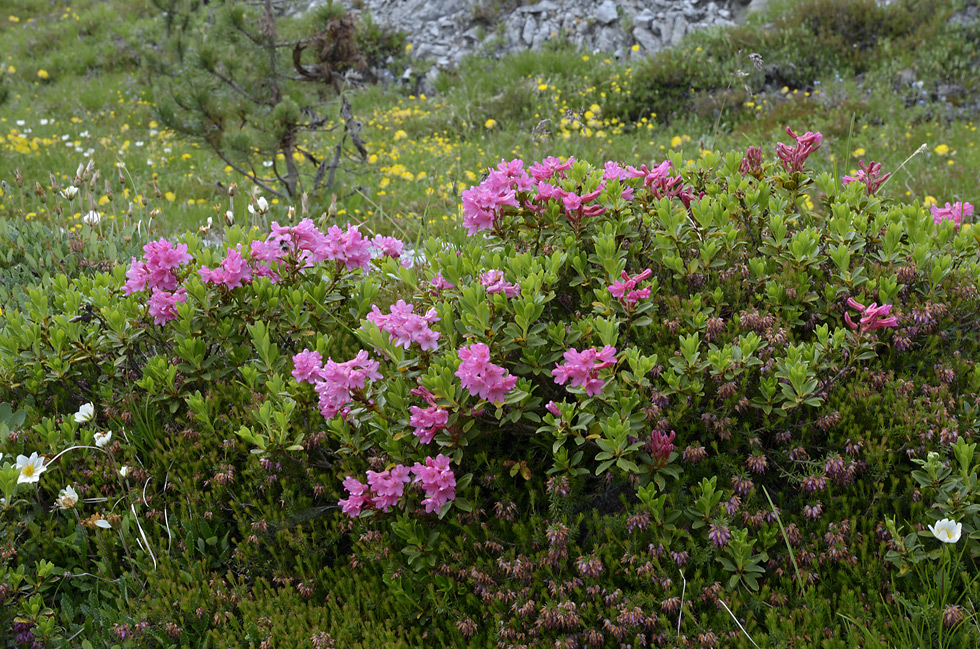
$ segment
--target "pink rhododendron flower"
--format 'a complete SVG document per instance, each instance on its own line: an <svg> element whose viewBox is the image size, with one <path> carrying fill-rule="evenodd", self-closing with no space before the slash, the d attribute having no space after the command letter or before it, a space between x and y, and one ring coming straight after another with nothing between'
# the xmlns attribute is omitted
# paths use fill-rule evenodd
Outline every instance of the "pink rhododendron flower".
<svg viewBox="0 0 980 649"><path fill-rule="evenodd" d="M393 506L404 493L404 488L411 480L409 467L397 464L394 468L381 472L367 471L367 479L371 490L375 495L372 501L374 506L386 512Z"/></svg>
<svg viewBox="0 0 980 649"><path fill-rule="evenodd" d="M379 253L383 257L388 257L400 259L404 249L404 242L396 238L387 236L377 235L371 241L373 249Z"/></svg>
<svg viewBox="0 0 980 649"><path fill-rule="evenodd" d="M441 454L434 458L426 457L424 465L416 462L411 471L416 477L414 482L421 485L426 494L426 498L422 500L426 513L439 512L446 503L455 499L455 492L456 480L450 465L450 458Z"/></svg>
<svg viewBox="0 0 980 649"><path fill-rule="evenodd" d="M524 161L520 159L514 159L509 162L502 160L495 169L490 172L490 177L495 177L495 182L501 185L505 185L513 189L518 192L527 192L532 190L535 184L534 181L523 168Z"/></svg>
<svg viewBox="0 0 980 649"><path fill-rule="evenodd" d="M680 197L684 191L683 178L678 174L672 176L673 168L671 161L667 160L649 170L645 164L638 169L628 166L628 175L632 178L638 177L643 178L644 186L652 195L655 199Z"/></svg>
<svg viewBox="0 0 980 649"><path fill-rule="evenodd" d="M531 176L538 181L548 181L555 177L564 178L564 172L572 168L575 162L574 156L563 162L560 158L554 157L548 157L538 163L535 163L529 170Z"/></svg>
<svg viewBox="0 0 980 649"><path fill-rule="evenodd" d="M455 285L450 283L442 277L440 270L429 282L430 288L436 291L440 291L448 289L455 288Z"/></svg>
<svg viewBox="0 0 980 649"><path fill-rule="evenodd" d="M337 501L344 513L351 517L355 517L359 515L364 507L371 505L371 498L368 492L368 486L362 483L358 480L350 476L346 476L343 485L349 494L349 498Z"/></svg>
<svg viewBox="0 0 980 649"><path fill-rule="evenodd" d="M367 382L381 379L382 375L378 371L380 364L376 361L369 360L368 351L361 351L352 359L343 363L337 363L330 359L326 361L315 384L315 388L319 396L319 405L321 413L326 419L331 419L339 413L344 414L346 405L351 401L351 394L353 390L363 390Z"/></svg>
<svg viewBox="0 0 980 649"><path fill-rule="evenodd" d="M546 410L550 413L555 417L561 419L562 415L561 411L558 405L552 400L545 405Z"/></svg>
<svg viewBox="0 0 980 649"><path fill-rule="evenodd" d="M132 257L130 267L126 272L127 281L123 287L123 291L124 295L129 295L135 292L145 290L149 276L149 272L145 263L139 261L136 257Z"/></svg>
<svg viewBox="0 0 980 649"><path fill-rule="evenodd" d="M345 231L336 225L329 228L322 243L314 252L314 261L335 260L343 263L346 269L351 270L358 268L365 272L369 271L371 256L371 241L359 233L358 226L348 225Z"/></svg>
<svg viewBox="0 0 980 649"><path fill-rule="evenodd" d="M461 381L462 386L479 397L488 401L497 402L503 401L505 397L516 384L518 378L514 376L507 376L505 369L490 362L490 354L488 346L482 343L477 343L461 347L458 351L459 357L462 361L455 374Z"/></svg>
<svg viewBox="0 0 980 649"><path fill-rule="evenodd" d="M807 157L818 149L822 141L822 134L818 133L808 132L801 136L793 132L791 128L787 126L786 131L796 142L795 146L791 147L779 142L776 147L778 156L787 172L801 172Z"/></svg>
<svg viewBox="0 0 980 649"><path fill-rule="evenodd" d="M846 186L852 182L860 182L866 184L866 194L869 196L875 195L878 190L885 181L890 177L891 173L881 174L881 163L875 163L873 160L870 165L866 165L863 160L859 160L859 170L854 177L847 175L842 178L842 184Z"/></svg>
<svg viewBox="0 0 980 649"><path fill-rule="evenodd" d="M238 248L228 248L226 257L218 268L212 270L203 265L198 271L203 282L212 284L223 285L229 289L234 289L252 281L252 269L242 257L239 244Z"/></svg>
<svg viewBox="0 0 980 649"><path fill-rule="evenodd" d="M520 294L520 287L515 284L506 282L505 277L503 272L499 270L489 270L481 275L479 280L486 289L487 294L492 294L502 292L508 297L514 297Z"/></svg>
<svg viewBox="0 0 980 649"><path fill-rule="evenodd" d="M597 373L601 370L616 364L616 348L607 345L600 351L593 348L586 349L580 352L574 349L567 350L564 354L565 363L557 365L552 372L556 383L560 385L570 382L570 387L585 387L587 396L592 397L602 392L605 382L597 378Z"/></svg>
<svg viewBox="0 0 980 649"><path fill-rule="evenodd" d="M972 216L974 211L974 206L969 203L958 202L952 204L946 202L945 207L941 208L935 205L931 207L931 211L934 221L937 226L947 219L954 223L955 228L959 228L964 217Z"/></svg>
<svg viewBox="0 0 980 649"><path fill-rule="evenodd" d="M127 281L123 288L126 295L145 289L158 289L166 291L174 291L178 285L177 277L174 271L183 264L189 262L192 258L188 251L187 244L173 244L164 238L144 245L144 254L142 263L133 257L130 268L127 272Z"/></svg>
<svg viewBox="0 0 980 649"><path fill-rule="evenodd" d="M431 442L437 432L446 428L448 424L449 413L447 409L433 406L424 409L413 405L410 409L411 416L409 424L415 429L414 434L419 437L422 443L427 444Z"/></svg>
<svg viewBox="0 0 980 649"><path fill-rule="evenodd" d="M873 302L867 308L852 298L848 298L847 303L850 307L862 313L862 317L859 324L854 323L851 319L849 313L845 312L845 321L850 328L863 332L890 327L894 327L898 326L898 319L894 316L887 317L893 305L884 305L878 306Z"/></svg>
<svg viewBox="0 0 980 649"><path fill-rule="evenodd" d="M162 325L169 321L176 319L178 316L176 304L186 302L187 296L186 288L181 287L173 292L155 288L152 292L148 302L148 314L154 318L154 323L158 325Z"/></svg>
<svg viewBox="0 0 980 649"><path fill-rule="evenodd" d="M625 306L630 307L634 305L641 299L646 299L650 297L651 291L650 286L640 289L636 288L639 283L652 275L652 269L647 269L632 278L623 270L621 277L622 281L618 280L614 281L612 285L608 286L607 290Z"/></svg>
<svg viewBox="0 0 980 649"><path fill-rule="evenodd" d="M627 169L622 167L614 161L607 161L604 165L604 171L603 178L606 180L625 180L629 177Z"/></svg>
<svg viewBox="0 0 980 649"><path fill-rule="evenodd" d="M299 382L307 382L313 384L319 378L323 363L321 355L316 351L312 351L305 349L292 357L294 368L291 375Z"/></svg>
<svg viewBox="0 0 980 649"><path fill-rule="evenodd" d="M412 343L418 343L423 351L429 351L434 350L438 347L439 333L431 330L429 324L440 320L435 309L430 309L422 316L413 314L413 304L406 304L402 299L395 304L390 306L390 313L386 315L381 312L376 305L372 305L372 312L367 315L366 319L375 324L383 331L389 334L389 339L407 350Z"/></svg>

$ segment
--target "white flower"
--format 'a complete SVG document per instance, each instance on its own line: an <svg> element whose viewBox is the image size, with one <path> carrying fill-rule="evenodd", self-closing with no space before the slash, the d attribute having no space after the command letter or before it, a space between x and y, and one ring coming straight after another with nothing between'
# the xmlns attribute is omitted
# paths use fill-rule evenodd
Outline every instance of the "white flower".
<svg viewBox="0 0 980 649"><path fill-rule="evenodd" d="M253 214L263 215L268 212L269 208L269 204L265 198L260 196L254 202L255 206L251 205L248 206L248 211Z"/></svg>
<svg viewBox="0 0 980 649"><path fill-rule="evenodd" d="M942 542L952 544L956 543L960 538L962 530L962 524L956 522L951 519L942 519L936 523L935 527L931 525L928 526L933 535Z"/></svg>
<svg viewBox="0 0 980 649"><path fill-rule="evenodd" d="M20 472L17 483L35 483L39 481L40 474L46 470L43 456L39 457L36 451L29 458L23 455L18 455L16 467Z"/></svg>
<svg viewBox="0 0 980 649"><path fill-rule="evenodd" d="M73 185L70 185L61 191L61 195L65 198L70 201L74 199L78 193L78 188Z"/></svg>
<svg viewBox="0 0 980 649"><path fill-rule="evenodd" d="M105 529L111 529L111 524L107 520L99 518L101 519L96 520L94 524L98 527Z"/></svg>
<svg viewBox="0 0 980 649"><path fill-rule="evenodd" d="M232 210L226 210L224 217L225 221L228 226L233 226L235 223L235 219Z"/></svg>
<svg viewBox="0 0 980 649"><path fill-rule="evenodd" d="M119 474L124 478L128 477L129 470L130 470L128 466L123 466L123 467L119 469Z"/></svg>
<svg viewBox="0 0 980 649"><path fill-rule="evenodd" d="M81 220L86 224L92 226L98 225L102 218L100 213L94 210L87 213Z"/></svg>
<svg viewBox="0 0 980 649"><path fill-rule="evenodd" d="M98 448L102 448L108 444L111 439L112 435L112 431L107 431L106 433L96 432L94 435L94 440L95 444Z"/></svg>
<svg viewBox="0 0 980 649"><path fill-rule="evenodd" d="M65 510L74 508L78 500L78 495L75 491L72 486L69 485L59 492L59 496L55 502L59 509Z"/></svg>
<svg viewBox="0 0 980 649"><path fill-rule="evenodd" d="M75 416L75 421L81 424L90 421L94 415L94 405L90 402L81 406Z"/></svg>

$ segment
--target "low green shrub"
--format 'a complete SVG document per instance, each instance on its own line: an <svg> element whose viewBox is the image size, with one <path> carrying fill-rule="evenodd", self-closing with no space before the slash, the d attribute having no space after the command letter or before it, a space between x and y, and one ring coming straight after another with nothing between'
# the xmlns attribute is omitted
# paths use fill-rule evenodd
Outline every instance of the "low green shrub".
<svg viewBox="0 0 980 649"><path fill-rule="evenodd" d="M652 168L549 158L526 169L522 161L503 162L463 195L463 229L412 249L396 240L286 214L270 230L229 228L219 249L193 235L148 242L130 263L28 289L25 305L8 313L0 334L0 391L23 420L3 443L1 545L18 549L0 556L1 620L58 647L81 633L150 646L252 643L416 646L422 642L484 646L803 646L850 647L863 637L898 643L897 628L940 646L972 646L978 637L969 617L980 545L974 436L980 428L977 322L980 242L968 203L925 209L877 197L888 175L872 163L855 178L808 174L805 159L822 145L820 133L790 134L772 158L757 150L706 154L690 165L675 156ZM950 546L926 529L945 518L960 523L963 536ZM253 193L249 211L271 218L269 203Z"/></svg>

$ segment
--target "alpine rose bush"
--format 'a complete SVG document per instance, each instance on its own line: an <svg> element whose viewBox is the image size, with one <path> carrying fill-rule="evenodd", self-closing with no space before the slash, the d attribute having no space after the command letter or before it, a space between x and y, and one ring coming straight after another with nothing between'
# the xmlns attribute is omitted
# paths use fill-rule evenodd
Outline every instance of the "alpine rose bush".
<svg viewBox="0 0 980 649"><path fill-rule="evenodd" d="M155 552L171 544L206 553L201 567L279 584L280 564L324 564L278 587L277 595L327 601L328 567L381 576L404 617L452 616L460 633L489 643L575 646L748 645L720 601L744 618L744 628L782 647L802 643L787 636L805 606L841 642L860 642L827 606L844 599L837 588L909 597L913 569L933 549L901 527L963 518L963 569L972 575L980 549L965 508L974 507L972 438L980 421L973 404L980 389L974 321L980 305L980 245L969 227L936 228L936 221L972 218L968 202L929 211L890 200L875 162L842 188L831 174L812 174L823 136L790 132L795 144L722 154L708 151L690 166L676 156L637 165L558 158L502 161L464 195L459 236L421 242L410 267L402 265L403 244L360 226L273 222L269 233L229 227L220 250L193 238L146 243L143 256L104 275L56 280L4 317L0 338L0 380L11 408L23 408L25 420L12 426L0 460L0 495L23 521L41 521L60 538L76 539L78 525L97 538L107 575L141 560L168 569ZM10 458L33 453L40 463L22 483ZM66 544L50 559L81 575ZM194 629L196 610L216 603L208 599L190 608L181 628ZM889 617L869 599L871 625ZM90 401L92 415L79 422L72 415ZM189 485L205 485L200 495L184 499Z"/></svg>

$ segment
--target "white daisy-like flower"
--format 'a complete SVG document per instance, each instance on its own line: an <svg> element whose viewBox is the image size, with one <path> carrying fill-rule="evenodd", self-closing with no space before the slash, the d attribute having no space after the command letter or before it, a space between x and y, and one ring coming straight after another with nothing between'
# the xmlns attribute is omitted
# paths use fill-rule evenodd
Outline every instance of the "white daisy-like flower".
<svg viewBox="0 0 980 649"><path fill-rule="evenodd" d="M268 212L269 208L269 204L265 198L260 196L254 202L254 207L250 204L248 207L248 211L254 215L263 215Z"/></svg>
<svg viewBox="0 0 980 649"><path fill-rule="evenodd" d="M94 226L99 224L102 217L98 211L92 210L85 214L82 218L82 222L90 226Z"/></svg>
<svg viewBox="0 0 980 649"><path fill-rule="evenodd" d="M59 495L55 502L59 509L65 510L74 508L78 501L78 495L75 491L72 486L69 485L60 491Z"/></svg>
<svg viewBox="0 0 980 649"><path fill-rule="evenodd" d="M111 439L112 435L112 431L108 431L104 433L100 432L96 432L94 435L94 440L95 444L98 448L102 448L108 444Z"/></svg>
<svg viewBox="0 0 980 649"><path fill-rule="evenodd" d="M90 421L94 415L94 405L90 401L89 403L83 404L76 413L74 417L76 422L81 424Z"/></svg>
<svg viewBox="0 0 980 649"><path fill-rule="evenodd" d="M73 185L69 185L60 192L63 197L70 201L71 201L77 196L79 189Z"/></svg>
<svg viewBox="0 0 980 649"><path fill-rule="evenodd" d="M105 529L111 529L111 524L107 520L99 518L101 519L96 520L94 524L98 527Z"/></svg>
<svg viewBox="0 0 980 649"><path fill-rule="evenodd" d="M944 543L954 544L960 539L962 531L962 524L956 522L951 519L943 519L937 522L935 526L929 525L928 528L937 539Z"/></svg>
<svg viewBox="0 0 980 649"><path fill-rule="evenodd" d="M43 456L38 456L37 452L33 452L30 457L22 455L18 455L16 467L20 472L17 483L35 483L39 481L40 474L46 470Z"/></svg>
<svg viewBox="0 0 980 649"><path fill-rule="evenodd" d="M130 470L128 466L124 466L118 470L121 477L125 478L127 477Z"/></svg>

